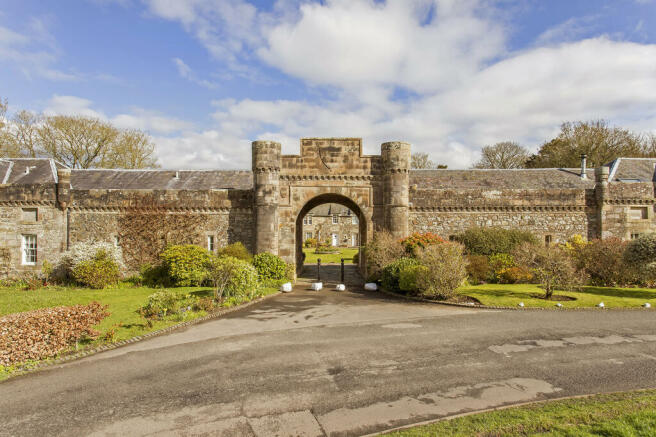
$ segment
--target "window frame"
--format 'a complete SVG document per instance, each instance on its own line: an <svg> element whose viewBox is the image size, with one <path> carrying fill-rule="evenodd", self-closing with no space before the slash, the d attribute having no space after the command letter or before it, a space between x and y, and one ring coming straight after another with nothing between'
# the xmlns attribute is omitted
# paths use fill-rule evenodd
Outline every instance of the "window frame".
<svg viewBox="0 0 656 437"><path fill-rule="evenodd" d="M21 264L28 266L36 266L38 259L38 240L36 234L22 234L21 239Z"/></svg>
<svg viewBox="0 0 656 437"><path fill-rule="evenodd" d="M332 224L339 224L339 216L337 214L333 214L332 217Z"/></svg>
<svg viewBox="0 0 656 437"><path fill-rule="evenodd" d="M213 253L215 250L215 239L214 235L207 235L206 242L207 240L207 250Z"/></svg>

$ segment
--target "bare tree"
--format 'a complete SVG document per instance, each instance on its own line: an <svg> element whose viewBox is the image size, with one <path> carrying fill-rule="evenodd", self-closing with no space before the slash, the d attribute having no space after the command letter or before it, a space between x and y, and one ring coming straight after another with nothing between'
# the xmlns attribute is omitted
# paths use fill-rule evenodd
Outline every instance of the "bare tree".
<svg viewBox="0 0 656 437"><path fill-rule="evenodd" d="M120 129L105 121L89 117L62 115L46 116L23 110L16 113L11 119L7 119L7 101L0 101L0 157L46 157L53 158L72 168L144 168L157 166L154 145L149 135L141 131Z"/></svg>
<svg viewBox="0 0 656 437"><path fill-rule="evenodd" d="M481 158L474 166L474 168L509 169L514 168L523 168L529 157L528 151L517 143L510 141L503 141L490 146L483 147L481 154Z"/></svg>
<svg viewBox="0 0 656 437"><path fill-rule="evenodd" d="M429 158L429 154L421 152L411 153L411 169L446 169L448 166L441 164L436 164L431 160Z"/></svg>

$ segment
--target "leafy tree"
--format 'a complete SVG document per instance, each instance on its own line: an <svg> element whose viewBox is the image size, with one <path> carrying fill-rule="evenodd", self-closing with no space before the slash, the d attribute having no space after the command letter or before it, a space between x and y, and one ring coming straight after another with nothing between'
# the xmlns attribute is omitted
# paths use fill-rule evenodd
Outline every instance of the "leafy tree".
<svg viewBox="0 0 656 437"><path fill-rule="evenodd" d="M0 157L44 157L53 158L72 168L144 168L157 166L154 145L149 135L141 131L132 129L120 129L105 121L88 117L63 115L47 116L23 110L16 113L10 120L7 116L7 100L0 101Z"/></svg>
<svg viewBox="0 0 656 437"><path fill-rule="evenodd" d="M515 142L505 141L489 146L482 147L481 158L474 166L474 168L506 169L519 168L524 168L529 157L529 151Z"/></svg>
<svg viewBox="0 0 656 437"><path fill-rule="evenodd" d="M429 157L427 153L420 152L416 152L411 154L411 169L446 169L448 166L440 164L435 164Z"/></svg>
<svg viewBox="0 0 656 437"><path fill-rule="evenodd" d="M582 122L569 122L561 124L561 130L557 137L543 144L536 154L532 155L527 162L527 168L577 168L580 164L580 156L586 153L589 167L597 167L603 165L619 157L656 157L656 141L650 136L638 135L626 129L615 127L610 127L606 121L601 120Z"/></svg>

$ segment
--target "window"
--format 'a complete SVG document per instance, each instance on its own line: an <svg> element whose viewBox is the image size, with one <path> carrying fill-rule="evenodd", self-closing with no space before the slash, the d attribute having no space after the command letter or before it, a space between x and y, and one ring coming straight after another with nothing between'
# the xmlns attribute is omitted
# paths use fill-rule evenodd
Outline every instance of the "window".
<svg viewBox="0 0 656 437"><path fill-rule="evenodd" d="M214 236L210 235L211 236L207 236L207 248L210 252L214 252L215 245L214 242Z"/></svg>
<svg viewBox="0 0 656 437"><path fill-rule="evenodd" d="M114 236L114 245L115 247L119 247L120 243L119 236Z"/></svg>
<svg viewBox="0 0 656 437"><path fill-rule="evenodd" d="M632 240L634 240L640 237L641 234L637 233L631 233L630 238Z"/></svg>
<svg viewBox="0 0 656 437"><path fill-rule="evenodd" d="M648 218L648 208L646 207L631 207L629 211L629 215L630 219L635 220L643 220Z"/></svg>
<svg viewBox="0 0 656 437"><path fill-rule="evenodd" d="M37 221L38 217L38 212L37 208L23 208L22 211L22 221L35 222Z"/></svg>
<svg viewBox="0 0 656 437"><path fill-rule="evenodd" d="M347 209L347 215L350 216L352 215L352 211L349 209Z"/></svg>
<svg viewBox="0 0 656 437"><path fill-rule="evenodd" d="M37 239L36 235L22 235L22 265L36 265L37 259Z"/></svg>
<svg viewBox="0 0 656 437"><path fill-rule="evenodd" d="M311 239L313 234L311 233L313 232L306 232L305 236L306 240L309 239Z"/></svg>
<svg viewBox="0 0 656 437"><path fill-rule="evenodd" d="M351 246L353 247L357 246L357 236L356 234L352 234L351 237Z"/></svg>
<svg viewBox="0 0 656 437"><path fill-rule="evenodd" d="M450 240L448 241L456 241L456 235L449 235L448 239Z"/></svg>
<svg viewBox="0 0 656 437"><path fill-rule="evenodd" d="M310 215L308 215L304 217L303 222L304 225L312 225L312 216Z"/></svg>
<svg viewBox="0 0 656 437"><path fill-rule="evenodd" d="M546 247L547 246L551 245L552 241L552 236L550 235L545 235L544 239L545 243Z"/></svg>
<svg viewBox="0 0 656 437"><path fill-rule="evenodd" d="M356 225L359 224L358 217L356 216L352 216L352 224Z"/></svg>
<svg viewBox="0 0 656 437"><path fill-rule="evenodd" d="M332 218L332 224L338 224L339 222L339 220L338 215L333 215Z"/></svg>

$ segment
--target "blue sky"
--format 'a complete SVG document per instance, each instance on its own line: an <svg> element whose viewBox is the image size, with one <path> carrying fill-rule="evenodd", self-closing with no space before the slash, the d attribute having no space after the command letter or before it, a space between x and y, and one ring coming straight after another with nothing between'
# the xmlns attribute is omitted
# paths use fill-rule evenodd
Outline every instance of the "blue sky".
<svg viewBox="0 0 656 437"><path fill-rule="evenodd" d="M382 141L403 140L453 168L467 168L477 159L482 146L512 139L533 150L557 133L562 121L603 118L641 132L656 132L656 2L652 0L389 0L259 1L233 0L0 0L0 96L9 99L10 111L24 108L49 113L75 113L107 119L122 127L147 130L153 137L163 167L208 168L250 168L250 141L261 138L282 141L284 153L298 153L300 137L329 136L363 137L366 153L377 153Z"/></svg>

